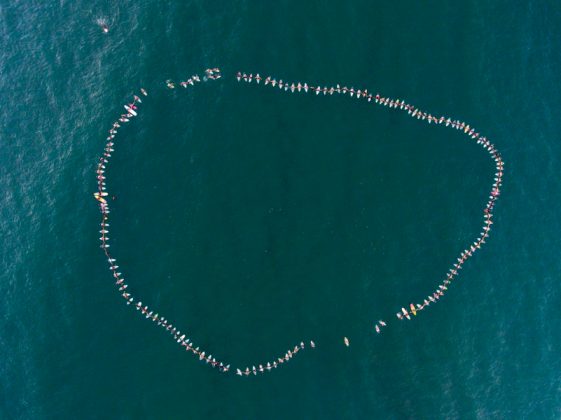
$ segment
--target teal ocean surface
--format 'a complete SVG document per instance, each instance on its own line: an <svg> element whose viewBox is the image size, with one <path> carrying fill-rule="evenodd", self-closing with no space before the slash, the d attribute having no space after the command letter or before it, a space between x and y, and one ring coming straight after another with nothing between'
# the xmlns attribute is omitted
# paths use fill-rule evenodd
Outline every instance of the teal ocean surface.
<svg viewBox="0 0 561 420"><path fill-rule="evenodd" d="M46 1L0 1L0 172L2 236L0 298L0 419L252 419L499 418L557 419L561 417L561 239L561 183L561 137L557 126L561 107L561 5L553 1L384 2L380 1L320 2L175 1ZM235 83L237 70L326 85L341 84L405 100L425 110L468 122L497 146L507 166L488 243L470 259L444 298L411 321L397 322L394 312L432 292L461 251L478 235L495 168L487 154L456 131L422 123L390 110L339 96L292 95ZM246 377L221 374L183 351L169 336L122 302L99 246L99 209L94 200L96 162L102 151L107 131L127 100L142 86L150 92L140 116L120 131L107 176L111 196L111 247L132 290L215 356L239 367L270 361L303 339L318 344L269 374ZM165 79L182 80L209 67L221 67L224 78L191 90L165 90ZM392 321L380 336L372 330L376 319ZM106 19L110 32L103 34L97 19Z"/></svg>

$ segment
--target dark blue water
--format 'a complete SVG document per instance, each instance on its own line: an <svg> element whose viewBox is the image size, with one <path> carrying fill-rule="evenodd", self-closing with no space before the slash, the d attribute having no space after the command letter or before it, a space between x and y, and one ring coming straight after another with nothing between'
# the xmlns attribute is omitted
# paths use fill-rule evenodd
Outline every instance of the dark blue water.
<svg viewBox="0 0 561 420"><path fill-rule="evenodd" d="M560 138L557 126L560 101L561 9L556 2L400 2L262 2L81 1L48 3L33 1L0 3L0 140L1 231L4 239L0 290L0 418L559 418L561 414L561 332L559 272ZM402 98L424 109L467 121L496 144L506 163L505 180L489 242L467 264L445 298L410 322L394 322L380 337L372 332L372 320L392 317L398 308L431 292L457 256L478 233L494 170L488 156L457 132L423 124L394 112L339 97L296 96L236 84L233 76L238 69L328 85L339 83ZM122 132L107 178L113 195L111 245L133 290L216 356L239 366L268 361L299 340L313 338L318 345L271 374L246 378L220 374L195 359L120 301L97 242L99 213L91 194L95 188L94 169L108 128L126 100L140 85L153 92L141 115ZM162 82L169 77L179 80L214 65L222 69L225 79L188 93L166 91ZM106 18L111 31L104 35L95 21ZM350 337L351 347L343 347L342 336Z"/></svg>

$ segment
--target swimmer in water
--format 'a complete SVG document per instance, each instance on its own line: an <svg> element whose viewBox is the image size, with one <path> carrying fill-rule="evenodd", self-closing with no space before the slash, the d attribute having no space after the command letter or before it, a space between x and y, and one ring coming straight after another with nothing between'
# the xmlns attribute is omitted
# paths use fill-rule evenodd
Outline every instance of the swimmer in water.
<svg viewBox="0 0 561 420"><path fill-rule="evenodd" d="M103 33L108 33L109 31L109 26L107 25L107 21L103 18L98 18L96 21L96 22L100 27L102 29Z"/></svg>
<svg viewBox="0 0 561 420"><path fill-rule="evenodd" d="M350 344L350 343L348 338L346 337L344 337L344 343L348 348Z"/></svg>

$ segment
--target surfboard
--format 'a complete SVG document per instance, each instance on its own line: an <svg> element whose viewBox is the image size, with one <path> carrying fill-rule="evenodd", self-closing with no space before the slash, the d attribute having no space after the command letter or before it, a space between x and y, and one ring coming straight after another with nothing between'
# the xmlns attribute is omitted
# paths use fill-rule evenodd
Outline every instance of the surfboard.
<svg viewBox="0 0 561 420"><path fill-rule="evenodd" d="M134 116L137 116L137 112L130 107L131 106L125 105L124 104L124 108L130 113Z"/></svg>

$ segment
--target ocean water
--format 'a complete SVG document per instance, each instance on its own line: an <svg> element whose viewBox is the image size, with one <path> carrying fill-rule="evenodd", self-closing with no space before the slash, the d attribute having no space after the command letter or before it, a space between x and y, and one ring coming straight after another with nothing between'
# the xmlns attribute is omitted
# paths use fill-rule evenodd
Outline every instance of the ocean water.
<svg viewBox="0 0 561 420"><path fill-rule="evenodd" d="M0 2L0 141L1 231L3 235L0 299L0 419L127 418L250 419L325 418L561 418L560 220L561 139L557 125L561 99L561 7L554 1L383 2L379 1L326 2L76 1L41 2L32 0ZM396 309L431 292L462 249L477 235L494 170L486 154L458 133L425 124L390 111L340 97L290 95L235 83L234 74L239 70L328 85L338 83L404 99L428 111L468 121L497 146L506 163L504 184L489 242L468 263L445 297L411 322L394 322ZM107 183L113 196L111 246L132 289L212 354L237 366L266 362L300 341L312 339L318 344L271 374L245 378L220 374L187 354L165 334L122 303L98 245L99 211L91 195L95 188L95 167L107 130L127 98L142 85L151 93L139 118L120 132ZM212 66L220 66L225 78L189 92L165 90L164 79L180 79ZM373 321L381 318L393 321L381 336L373 333ZM104 35L95 21L106 18L111 31Z"/></svg>

